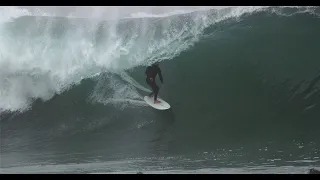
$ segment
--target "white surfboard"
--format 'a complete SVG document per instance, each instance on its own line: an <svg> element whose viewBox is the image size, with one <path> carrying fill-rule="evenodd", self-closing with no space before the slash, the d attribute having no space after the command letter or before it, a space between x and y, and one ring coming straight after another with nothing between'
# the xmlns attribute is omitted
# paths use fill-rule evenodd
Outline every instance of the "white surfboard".
<svg viewBox="0 0 320 180"><path fill-rule="evenodd" d="M170 108L170 105L166 102L158 97L157 99L162 102L160 103L154 104L154 97L145 96L144 99L145 100L147 104L156 109L161 110L165 110Z"/></svg>

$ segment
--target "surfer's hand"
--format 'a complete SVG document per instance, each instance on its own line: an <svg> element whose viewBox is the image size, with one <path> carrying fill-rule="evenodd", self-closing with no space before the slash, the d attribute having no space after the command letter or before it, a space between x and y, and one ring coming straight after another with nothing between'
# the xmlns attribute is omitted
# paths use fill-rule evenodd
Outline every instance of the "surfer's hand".
<svg viewBox="0 0 320 180"><path fill-rule="evenodd" d="M150 81L153 81L153 78L149 78Z"/></svg>

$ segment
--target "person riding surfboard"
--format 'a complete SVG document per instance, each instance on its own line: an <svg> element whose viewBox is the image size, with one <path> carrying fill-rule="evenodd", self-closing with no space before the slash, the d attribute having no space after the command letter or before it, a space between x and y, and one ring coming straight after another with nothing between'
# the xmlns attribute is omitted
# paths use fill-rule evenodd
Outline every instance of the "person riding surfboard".
<svg viewBox="0 0 320 180"><path fill-rule="evenodd" d="M161 69L159 67L159 62L155 62L150 66L147 67L145 71L146 79L147 84L152 88L152 92L149 95L149 97L153 97L151 96L154 95L154 104L162 103L160 102L162 101L158 101L157 98L159 92L159 88L156 83L155 79L158 74L160 79L160 80L163 86L164 84L163 78L162 76Z"/></svg>

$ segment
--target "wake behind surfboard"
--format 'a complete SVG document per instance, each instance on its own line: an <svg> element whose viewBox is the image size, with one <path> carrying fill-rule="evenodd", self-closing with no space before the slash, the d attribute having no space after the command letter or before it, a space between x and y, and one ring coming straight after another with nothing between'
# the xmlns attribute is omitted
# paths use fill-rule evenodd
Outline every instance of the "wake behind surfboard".
<svg viewBox="0 0 320 180"><path fill-rule="evenodd" d="M159 98L157 99L162 102L160 103L154 104L154 99L153 97L145 96L144 95L144 100L145 100L147 104L156 109L161 110L165 110L170 108L170 105L166 102L163 100Z"/></svg>

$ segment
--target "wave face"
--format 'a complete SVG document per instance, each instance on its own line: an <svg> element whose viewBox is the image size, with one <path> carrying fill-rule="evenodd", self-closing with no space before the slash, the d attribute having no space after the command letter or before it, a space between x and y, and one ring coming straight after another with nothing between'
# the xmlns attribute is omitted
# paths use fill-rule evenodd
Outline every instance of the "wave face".
<svg viewBox="0 0 320 180"><path fill-rule="evenodd" d="M4 172L51 172L53 163L57 171L76 171L80 168L84 172L106 171L110 172L119 171L197 169L220 167L233 168L253 166L267 166L319 165L320 133L318 129L320 113L320 47L319 7L246 7L201 11L160 17L134 18L110 21L104 21L93 19L31 16L27 12L0 19L0 113L1 135L1 167ZM160 97L168 101L173 108L168 111L157 111L148 106L142 99L150 91L145 83L144 71L146 66L160 60L166 86L160 89ZM61 165L74 163L66 168ZM47 169L38 165L48 164Z"/></svg>

